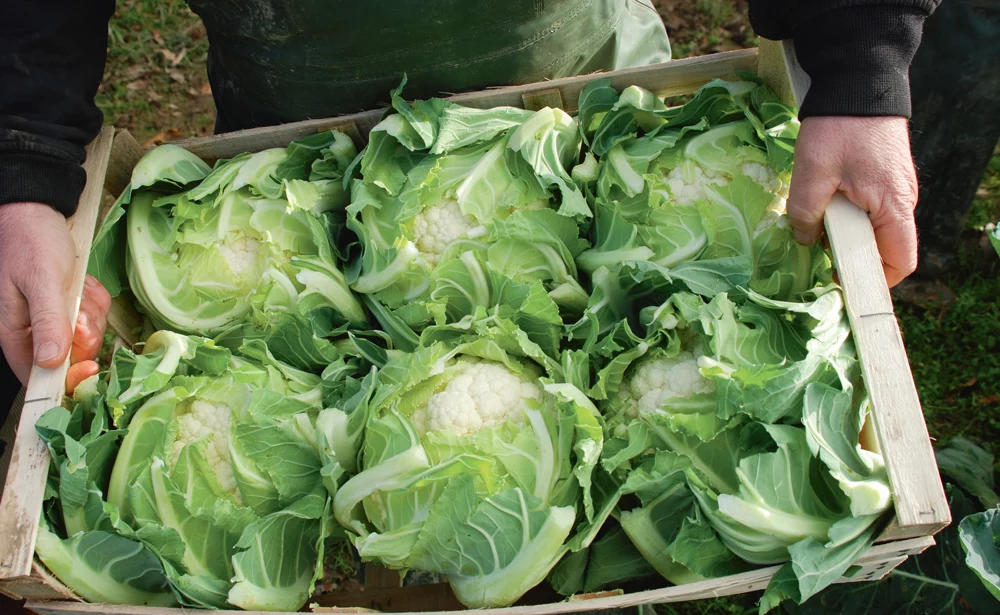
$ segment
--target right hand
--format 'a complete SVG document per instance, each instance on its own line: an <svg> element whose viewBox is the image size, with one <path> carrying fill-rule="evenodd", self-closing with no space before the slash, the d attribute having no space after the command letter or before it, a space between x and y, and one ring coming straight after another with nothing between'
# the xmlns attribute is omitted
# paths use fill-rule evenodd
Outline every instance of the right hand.
<svg viewBox="0 0 1000 615"><path fill-rule="evenodd" d="M33 364L46 368L58 368L70 354L72 366L67 376L67 392L71 392L79 382L99 371L95 359L100 349L111 301L110 295L96 280L88 276L74 336L68 315L75 300L69 291L76 257L74 243L64 216L47 205L38 203L8 203L0 206L0 346L12 370L21 382L26 384Z"/></svg>

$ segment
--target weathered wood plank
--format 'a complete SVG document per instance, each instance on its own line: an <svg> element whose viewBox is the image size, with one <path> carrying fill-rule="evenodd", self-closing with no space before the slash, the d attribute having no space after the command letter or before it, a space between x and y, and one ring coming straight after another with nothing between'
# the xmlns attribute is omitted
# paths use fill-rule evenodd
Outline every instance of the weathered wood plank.
<svg viewBox="0 0 1000 615"><path fill-rule="evenodd" d="M877 581L882 579L906 560L909 556L898 556L884 561L862 567L858 572L849 577L845 577L837 581L838 584L848 583L871 582Z"/></svg>
<svg viewBox="0 0 1000 615"><path fill-rule="evenodd" d="M285 146L292 141L327 130L338 129L355 138L357 145L363 146L364 142L357 139L366 134L380 121L384 114L385 110L375 110L366 112L325 119L309 120L272 127L263 127L198 138L180 140L172 142L189 150L210 164L220 159L230 158L245 152Z"/></svg>
<svg viewBox="0 0 1000 615"><path fill-rule="evenodd" d="M104 188L116 198L122 193L131 180L131 175L134 168L145 152L142 147L127 130L120 130L116 134L112 143L111 156L104 182ZM102 221L107 212L103 210L99 220Z"/></svg>
<svg viewBox="0 0 1000 615"><path fill-rule="evenodd" d="M557 87L533 93L526 93L522 95L522 104L525 110L536 111L546 107L563 109L565 105L561 93Z"/></svg>
<svg viewBox="0 0 1000 615"><path fill-rule="evenodd" d="M44 369L34 366L31 372L11 457L10 468L5 484L0 509L0 579L30 576L48 463L47 449L35 433L34 423L43 412L60 403L65 389L65 378L69 363L68 359L60 368ZM76 299L70 313L74 327L79 308L79 298L82 294L87 262L103 192L103 181L111 153L113 129L108 126L87 148L87 159L84 166L88 179L80 199L78 211L68 222L75 245L77 257L69 292Z"/></svg>
<svg viewBox="0 0 1000 615"><path fill-rule="evenodd" d="M845 302L873 410L872 416L895 500L897 530L886 537L896 538L912 534L931 534L947 526L952 519L938 471L928 432L879 257L871 224L865 213L838 192L828 207L825 220L836 267L844 292Z"/></svg>

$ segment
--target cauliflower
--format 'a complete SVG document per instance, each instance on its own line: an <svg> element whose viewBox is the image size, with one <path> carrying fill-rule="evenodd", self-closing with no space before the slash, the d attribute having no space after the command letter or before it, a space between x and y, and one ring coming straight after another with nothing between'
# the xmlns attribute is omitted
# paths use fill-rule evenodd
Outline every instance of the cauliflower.
<svg viewBox="0 0 1000 615"><path fill-rule="evenodd" d="M425 209L414 217L412 231L417 249L432 266L437 266L449 245L454 241L482 234L484 230L472 217L463 213L456 200L444 200Z"/></svg>
<svg viewBox="0 0 1000 615"><path fill-rule="evenodd" d="M758 162L746 162L741 165L741 172L752 180L772 193L787 197L789 185L783 182L776 172L765 164Z"/></svg>
<svg viewBox="0 0 1000 615"><path fill-rule="evenodd" d="M181 413L177 418L178 427L176 436L170 447L170 468L175 466L185 446L202 438L207 438L206 457L223 489L239 504L240 496L231 464L229 446L229 427L231 411L227 405L195 399L186 412Z"/></svg>
<svg viewBox="0 0 1000 615"><path fill-rule="evenodd" d="M721 172L693 163L676 166L663 174L670 197L679 204L692 204L697 200L705 197L705 188L712 185L726 186L732 179ZM751 161L743 163L740 167L740 172L775 196L767 210L784 214L789 185L775 171L765 164Z"/></svg>
<svg viewBox="0 0 1000 615"><path fill-rule="evenodd" d="M700 199L704 198L704 188L710 185L725 185L729 183L730 179L719 173L695 164L683 165L674 168L664 175L668 190L674 201L680 204L691 204Z"/></svg>
<svg viewBox="0 0 1000 615"><path fill-rule="evenodd" d="M442 390L432 395L425 405L416 410L410 418L421 437L431 431L449 431L459 436L470 435L485 427L500 425L512 418L519 418L527 400L540 400L543 391L537 384L509 371L504 365L492 362L460 359L454 367L455 375Z"/></svg>
<svg viewBox="0 0 1000 615"><path fill-rule="evenodd" d="M264 245L261 240L245 234L237 234L234 239L228 239L218 244L218 252L235 277L241 280L246 280L252 284L257 283L263 274L264 264Z"/></svg>
<svg viewBox="0 0 1000 615"><path fill-rule="evenodd" d="M625 413L632 418L636 418L642 413L656 412L664 403L671 399L688 397L697 394L715 392L715 383L702 375L699 369L698 358L694 352L684 351L673 357L662 356L642 362L635 369L631 377L622 384L618 394L619 400L625 403Z"/></svg>

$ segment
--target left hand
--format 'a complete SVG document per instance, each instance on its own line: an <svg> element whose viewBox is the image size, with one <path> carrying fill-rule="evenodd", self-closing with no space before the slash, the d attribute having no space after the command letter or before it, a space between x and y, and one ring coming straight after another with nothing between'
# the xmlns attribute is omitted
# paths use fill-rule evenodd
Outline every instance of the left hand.
<svg viewBox="0 0 1000 615"><path fill-rule="evenodd" d="M798 241L808 245L818 240L822 230L825 209L833 195L839 190L861 209L867 211L871 220L887 283L891 288L914 271L917 265L917 235L913 211L917 204L918 186L910 148L907 118L902 117L810 117L803 120L797 141L787 211Z"/></svg>

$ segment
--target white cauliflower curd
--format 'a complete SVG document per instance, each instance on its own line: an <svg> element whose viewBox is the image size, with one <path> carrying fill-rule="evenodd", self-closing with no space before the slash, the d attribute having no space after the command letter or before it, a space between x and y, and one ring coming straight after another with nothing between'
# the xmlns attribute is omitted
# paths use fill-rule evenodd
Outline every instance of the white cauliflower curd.
<svg viewBox="0 0 1000 615"><path fill-rule="evenodd" d="M206 438L206 457L209 464L223 489L233 497L237 503L241 500L231 464L229 445L229 428L231 411L228 406L199 399L195 399L186 410L177 416L177 432L175 440L171 443L170 454L170 468L175 466L185 446L202 438Z"/></svg>
<svg viewBox="0 0 1000 615"><path fill-rule="evenodd" d="M449 245L455 241L480 235L485 231L474 218L462 212L457 201L448 198L425 209L415 216L413 220L412 232L417 249L432 266L437 266Z"/></svg>
<svg viewBox="0 0 1000 615"><path fill-rule="evenodd" d="M456 374L443 389L432 395L424 406L417 409L410 417L420 436L435 431L448 431L460 436L472 434L485 427L500 425L512 417L519 416L529 399L540 400L543 391L539 385L511 372L502 364L478 360L460 359L454 367Z"/></svg>
<svg viewBox="0 0 1000 615"><path fill-rule="evenodd" d="M625 402L625 411L629 417L636 418L642 413L656 412L664 403L671 399L688 397L697 394L715 392L715 383L702 375L699 369L698 358L694 353L685 351L673 357L662 356L644 361L637 366L630 378L623 382L618 394L619 400Z"/></svg>

